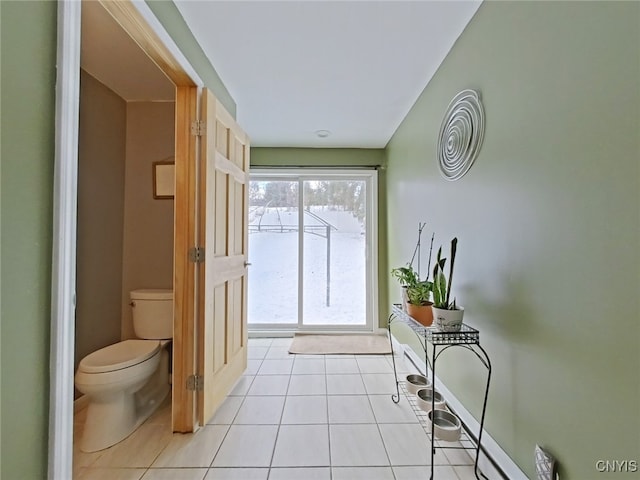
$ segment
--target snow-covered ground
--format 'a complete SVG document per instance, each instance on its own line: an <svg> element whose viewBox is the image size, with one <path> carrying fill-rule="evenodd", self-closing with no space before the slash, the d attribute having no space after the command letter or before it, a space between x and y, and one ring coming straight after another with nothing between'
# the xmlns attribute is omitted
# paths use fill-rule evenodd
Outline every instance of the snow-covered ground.
<svg viewBox="0 0 640 480"><path fill-rule="evenodd" d="M331 210L324 208L312 208L313 215L304 214L305 226L303 264L303 323L310 325L333 324L364 325L366 304L365 253L365 236L359 221L349 212ZM248 285L248 320L250 324L278 323L297 324L298 317L298 212L279 208L270 208L261 212L253 211L250 218L249 255L250 267ZM333 226L330 237L330 264L329 305L327 305L327 248L326 229L323 222L314 215Z"/></svg>

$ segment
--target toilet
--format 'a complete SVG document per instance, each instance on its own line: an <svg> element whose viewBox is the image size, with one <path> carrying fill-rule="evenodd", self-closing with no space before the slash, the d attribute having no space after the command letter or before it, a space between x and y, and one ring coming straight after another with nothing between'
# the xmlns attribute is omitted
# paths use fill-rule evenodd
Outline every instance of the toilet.
<svg viewBox="0 0 640 480"><path fill-rule="evenodd" d="M75 377L75 387L88 397L86 421L80 443L80 450L84 452L95 452L109 447L123 440L139 427L156 409L170 392L168 346L173 336L173 291L164 289L141 289L130 292L134 331L137 339L126 340L107 346L88 355L80 361Z"/></svg>

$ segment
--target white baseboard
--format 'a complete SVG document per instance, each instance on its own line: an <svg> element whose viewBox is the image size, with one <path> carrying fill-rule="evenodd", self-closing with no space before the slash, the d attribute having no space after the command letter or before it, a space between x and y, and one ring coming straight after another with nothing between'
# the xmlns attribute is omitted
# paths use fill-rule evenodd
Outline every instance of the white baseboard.
<svg viewBox="0 0 640 480"><path fill-rule="evenodd" d="M372 334L383 335L387 335L387 328L376 328L372 330L364 330L360 329L351 331L346 329L340 329L332 330L328 329L318 330L302 330L302 331L290 329L278 330L262 330L255 328L248 331L248 338L292 338L296 335L315 335L319 334L326 335L343 335L347 334L352 335L368 335Z"/></svg>
<svg viewBox="0 0 640 480"><path fill-rule="evenodd" d="M285 338L294 336L294 332L292 331L262 330L255 329L248 332L248 338Z"/></svg>
<svg viewBox="0 0 640 480"><path fill-rule="evenodd" d="M482 439L482 447L478 461L479 469L490 479L506 478L510 480L528 480L528 478L499 445L484 429ZM434 384L446 399L447 405L460 419L468 431L472 432L473 436L477 436L479 429L479 423L436 375ZM405 344L399 344L394 338L394 347L406 356L422 374L426 374L426 365L424 359L415 353L412 348Z"/></svg>

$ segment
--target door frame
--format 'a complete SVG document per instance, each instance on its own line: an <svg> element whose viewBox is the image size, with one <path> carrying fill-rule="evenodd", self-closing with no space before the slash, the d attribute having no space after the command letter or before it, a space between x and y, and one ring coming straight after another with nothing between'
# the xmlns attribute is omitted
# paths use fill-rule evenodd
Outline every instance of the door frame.
<svg viewBox="0 0 640 480"><path fill-rule="evenodd" d="M76 264L78 137L79 123L81 20L81 1L59 1L57 17L57 58L53 216L50 364L48 479L72 478L73 416ZM176 86L176 179L174 233L174 335L174 357L182 359L182 365L174 363L173 385L186 386L186 377L195 370L195 320L193 300L195 276L193 264L187 261L187 255L176 255L177 248L186 249L193 244L194 233L189 227L194 216L195 198L189 200L196 177L195 162L186 161L197 157L196 140L191 134L191 121L197 117L198 96L204 83L159 21L144 1L130 0L114 2L99 0L102 5ZM174 401L182 406L173 412L173 431L192 431L197 426L195 403L197 396L183 388L174 389Z"/></svg>
<svg viewBox="0 0 640 480"><path fill-rule="evenodd" d="M333 180L363 179L367 182L366 203L366 222L367 227L365 272L366 280L365 290L366 294L365 317L366 321L364 325L303 325L303 305L300 298L298 304L298 320L295 324L253 323L248 325L250 334L258 336L273 335L290 335L297 332L343 333L348 332L369 332L374 331L379 327L378 304L378 176L377 169L370 168L318 167L280 167L274 168L257 166L250 169L250 181L257 178L261 179L293 181L303 182L310 179ZM298 266L299 296L302 296L303 282L303 233L300 227L304 224L302 209L298 209L299 230L298 247L299 261ZM303 203L303 189L299 188L299 208Z"/></svg>

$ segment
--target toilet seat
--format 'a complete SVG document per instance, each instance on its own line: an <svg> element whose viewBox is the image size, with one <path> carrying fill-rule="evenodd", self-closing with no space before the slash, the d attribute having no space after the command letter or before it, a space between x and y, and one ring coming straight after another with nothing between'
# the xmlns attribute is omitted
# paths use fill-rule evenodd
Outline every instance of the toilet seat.
<svg viewBox="0 0 640 480"><path fill-rule="evenodd" d="M143 362L155 355L161 348L161 342L154 340L142 340L132 339L113 344L98 350L88 355L81 360L78 370L90 374L112 372L119 370L125 369Z"/></svg>

